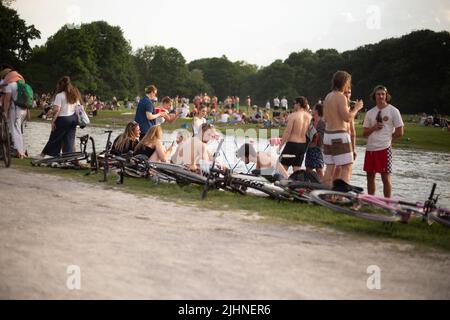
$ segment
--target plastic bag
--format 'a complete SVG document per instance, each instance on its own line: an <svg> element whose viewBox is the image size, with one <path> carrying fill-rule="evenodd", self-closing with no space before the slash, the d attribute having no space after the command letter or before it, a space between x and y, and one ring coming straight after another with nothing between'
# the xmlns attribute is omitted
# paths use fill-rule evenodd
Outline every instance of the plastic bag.
<svg viewBox="0 0 450 320"><path fill-rule="evenodd" d="M80 127L81 128L83 128L87 126L90 122L89 118L85 111L83 106L81 105L77 105L75 111L78 117L78 123Z"/></svg>

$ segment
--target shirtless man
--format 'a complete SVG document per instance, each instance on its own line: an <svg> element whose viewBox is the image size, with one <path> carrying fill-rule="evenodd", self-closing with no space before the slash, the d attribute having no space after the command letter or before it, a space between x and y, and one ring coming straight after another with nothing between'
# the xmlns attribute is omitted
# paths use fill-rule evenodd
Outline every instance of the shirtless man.
<svg viewBox="0 0 450 320"><path fill-rule="evenodd" d="M326 124L323 143L324 147L324 161L327 166L326 169L323 183L331 187L333 174L335 168L340 168L340 174L337 178L341 179L348 183L350 182L351 169L354 159L351 139L348 128L351 121L353 121L357 112L363 108L363 100L357 100L353 110L349 110L348 105L348 99L343 93L351 89L351 75L344 71L338 71L333 75L332 84L332 91L326 97L324 101L324 120Z"/></svg>
<svg viewBox="0 0 450 320"><path fill-rule="evenodd" d="M349 134L350 134L353 153L353 160L355 161L357 156L356 149L356 136L355 123L355 119L351 119L347 124ZM351 100L351 88L348 88L344 93L348 101L348 106L350 110L355 106L355 102ZM333 181L337 179L338 179L341 174L341 167L336 167L333 174ZM350 168L349 176L351 177L352 173L352 168Z"/></svg>
<svg viewBox="0 0 450 320"><path fill-rule="evenodd" d="M290 166L292 166L294 172L300 170L307 147L307 141L306 134L312 118L311 114L307 111L309 108L307 99L301 96L301 97L295 99L293 104L294 112L289 115L287 126L282 137L280 148L280 150L285 143L286 145L281 156L282 156L281 163L287 171ZM294 157L287 157L287 155L294 155Z"/></svg>
<svg viewBox="0 0 450 320"><path fill-rule="evenodd" d="M207 143L217 135L214 126L205 123L200 126L198 135L190 138L181 144L178 148L176 152L176 156L171 159L177 164L188 166L191 171L197 171L202 162L206 161L207 162L212 161L213 157L212 153L207 149Z"/></svg>

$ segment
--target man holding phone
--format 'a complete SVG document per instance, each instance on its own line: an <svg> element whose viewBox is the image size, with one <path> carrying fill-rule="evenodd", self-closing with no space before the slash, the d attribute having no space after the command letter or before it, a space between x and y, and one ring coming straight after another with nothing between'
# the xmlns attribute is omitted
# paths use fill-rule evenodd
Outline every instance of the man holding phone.
<svg viewBox="0 0 450 320"><path fill-rule="evenodd" d="M392 189L390 173L392 172L392 140L403 136L403 129L404 125L399 110L390 104L391 97L386 87L380 85L375 87L371 95L371 99L376 102L376 106L371 109L366 113L363 124L363 137L368 138L364 163L364 170L367 176L367 188L370 195L375 195L375 177L376 173L380 173L383 181L383 190L385 198L390 198Z"/></svg>

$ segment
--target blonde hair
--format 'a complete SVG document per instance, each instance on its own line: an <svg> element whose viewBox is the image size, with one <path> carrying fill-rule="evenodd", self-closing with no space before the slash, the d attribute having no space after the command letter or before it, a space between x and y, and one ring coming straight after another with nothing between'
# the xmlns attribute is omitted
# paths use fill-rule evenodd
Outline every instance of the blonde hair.
<svg viewBox="0 0 450 320"><path fill-rule="evenodd" d="M160 141L163 137L163 132L160 125L155 125L150 128L142 139L136 147L134 151L139 151L137 150L142 149L146 146L148 146L151 144L155 144L159 139Z"/></svg>
<svg viewBox="0 0 450 320"><path fill-rule="evenodd" d="M177 136L180 136L182 138L182 142L186 141L191 137L191 133L188 131L184 129L177 131Z"/></svg>

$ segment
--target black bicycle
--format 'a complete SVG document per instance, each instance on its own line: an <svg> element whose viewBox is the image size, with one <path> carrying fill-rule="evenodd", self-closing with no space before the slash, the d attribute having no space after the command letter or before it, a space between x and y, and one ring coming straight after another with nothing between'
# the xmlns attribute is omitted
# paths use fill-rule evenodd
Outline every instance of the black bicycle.
<svg viewBox="0 0 450 320"><path fill-rule="evenodd" d="M0 110L0 144L1 142L0 151L0 159L2 159L5 165L5 167L9 167L11 163L11 156L10 151L11 143L9 131L6 117L4 113Z"/></svg>
<svg viewBox="0 0 450 320"><path fill-rule="evenodd" d="M114 161L110 156L110 152L112 148L112 144L111 139L112 130L103 131L108 134L107 140L105 148L105 151L104 151L97 155L97 161L99 165L100 166L98 167L103 169L103 179L99 181L101 182L106 182L110 170L110 166L115 164L110 162ZM122 181L123 183L123 178Z"/></svg>
<svg viewBox="0 0 450 320"><path fill-rule="evenodd" d="M95 143L94 138L88 135L81 136L83 137L78 137L80 140L80 152L71 152L62 154L58 156L51 157L40 159L33 159L30 163L34 166L41 166L57 168L70 169L78 169L82 168L80 161L85 161L90 164L91 172L96 171L98 167L95 147ZM90 140L93 152L90 154L86 151L87 145Z"/></svg>

